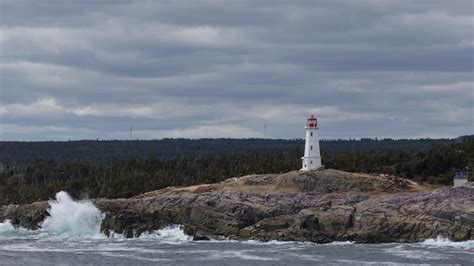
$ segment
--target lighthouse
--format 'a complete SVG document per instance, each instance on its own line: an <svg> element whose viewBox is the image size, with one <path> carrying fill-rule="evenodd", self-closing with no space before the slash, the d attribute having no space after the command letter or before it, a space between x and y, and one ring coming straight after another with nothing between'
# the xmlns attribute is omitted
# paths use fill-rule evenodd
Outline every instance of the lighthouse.
<svg viewBox="0 0 474 266"><path fill-rule="evenodd" d="M302 167L301 171L306 171L320 168L322 166L321 161L319 143L319 131L317 118L312 115L308 119L305 127L306 132L304 157L302 157Z"/></svg>

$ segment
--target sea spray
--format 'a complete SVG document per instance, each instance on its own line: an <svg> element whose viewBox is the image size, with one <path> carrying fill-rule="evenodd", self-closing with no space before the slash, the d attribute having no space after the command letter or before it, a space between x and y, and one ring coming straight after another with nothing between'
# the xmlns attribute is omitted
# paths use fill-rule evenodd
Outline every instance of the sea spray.
<svg viewBox="0 0 474 266"><path fill-rule="evenodd" d="M133 241L135 239L146 240L150 240L157 241L157 243L163 243L180 244L192 241L193 237L184 233L184 229L183 225L175 224L163 228L158 230L155 230L147 232L143 232L140 236L131 238L127 238L124 234L116 233L111 231L107 237L107 238L112 239L121 239L129 241Z"/></svg>
<svg viewBox="0 0 474 266"><path fill-rule="evenodd" d="M457 242L452 241L447 238L442 236L439 236L435 239L428 239L420 243L425 246L440 247L462 248L474 250L474 240L469 240L465 241Z"/></svg>
<svg viewBox="0 0 474 266"><path fill-rule="evenodd" d="M16 228L11 224L10 220L6 220L0 223L0 239L15 238L21 237L23 239L38 239L59 240L63 241L67 239L75 240L84 239L125 239L125 235L112 232L108 237L100 232L101 224L105 216L90 200L74 201L67 192L61 191L56 194L55 200L48 201L50 206L48 210L49 215L40 224L41 228L38 230L31 230L20 228ZM141 234L138 238L144 240L148 239L165 243L176 243L174 244L184 243L192 240L191 236L185 234L182 225L171 225L162 229Z"/></svg>
<svg viewBox="0 0 474 266"><path fill-rule="evenodd" d="M141 234L139 238L144 239L148 239L146 238L158 240L162 242L171 243L182 243L187 242L192 240L192 236L187 235L184 233L184 229L182 225L171 225L162 229L147 233L145 233Z"/></svg>
<svg viewBox="0 0 474 266"><path fill-rule="evenodd" d="M2 232L6 232L11 231L15 229L11 223L9 219L5 220L2 224L2 222L0 222L0 233Z"/></svg>
<svg viewBox="0 0 474 266"><path fill-rule="evenodd" d="M98 208L94 206L92 202L87 200L79 201L74 201L67 192L61 191L56 194L56 200L49 201L50 207L48 210L49 216L41 223L42 231L50 233L68 236L90 236L99 235L102 221L105 216Z"/></svg>

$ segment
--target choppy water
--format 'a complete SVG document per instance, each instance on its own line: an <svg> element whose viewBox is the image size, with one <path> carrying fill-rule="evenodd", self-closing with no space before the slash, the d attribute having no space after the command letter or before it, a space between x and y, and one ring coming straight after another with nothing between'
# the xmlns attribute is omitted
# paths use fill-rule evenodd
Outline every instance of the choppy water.
<svg viewBox="0 0 474 266"><path fill-rule="evenodd" d="M7 220L0 224L0 265L77 265L86 264L115 265L200 265L331 265L368 265L447 264L474 265L474 241L460 242L452 242L441 237L414 244L354 244L349 242L326 244L321 244L294 242L273 242L217 240L211 241L193 241L183 233L179 226L171 227L133 239L127 239L117 234L109 238L99 233L100 224L104 216L89 202L74 202L66 193L58 193L57 200L51 202L50 217L43 222L41 230L34 231L23 229L15 229Z"/></svg>

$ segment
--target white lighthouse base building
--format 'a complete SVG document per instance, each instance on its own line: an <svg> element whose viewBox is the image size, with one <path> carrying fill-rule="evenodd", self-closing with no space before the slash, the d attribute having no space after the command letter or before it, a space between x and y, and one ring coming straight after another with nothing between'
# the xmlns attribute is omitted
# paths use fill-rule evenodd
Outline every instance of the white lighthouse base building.
<svg viewBox="0 0 474 266"><path fill-rule="evenodd" d="M468 166L465 171L456 172L453 178L453 186L456 187L463 186L469 183L468 181L469 177Z"/></svg>
<svg viewBox="0 0 474 266"><path fill-rule="evenodd" d="M305 144L305 149L304 156L300 159L302 159L302 167L300 171L307 171L317 169L322 167L320 152L319 141L319 131L317 119L312 115L307 119L307 123L305 127L306 131Z"/></svg>

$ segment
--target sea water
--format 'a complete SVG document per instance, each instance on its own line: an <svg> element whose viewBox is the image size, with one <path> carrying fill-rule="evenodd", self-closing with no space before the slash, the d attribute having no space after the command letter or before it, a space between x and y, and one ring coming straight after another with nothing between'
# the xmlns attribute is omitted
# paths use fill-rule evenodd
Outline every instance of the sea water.
<svg viewBox="0 0 474 266"><path fill-rule="evenodd" d="M442 237L427 240L419 243L407 244L392 243L388 244L356 244L349 242L336 242L328 244L319 244L304 242L211 240L212 241L192 241L191 237L184 234L181 226L177 225L168 227L152 233L144 234L138 238L127 239L118 234L112 234L110 238L100 233L100 225L104 216L90 201L74 201L66 192L59 192L54 201L50 201L49 217L44 220L39 230L30 230L13 227L9 221L0 222L0 265L151 265L277 265L365 265L369 264L380 265L441 264L474 265L474 241L452 242Z"/></svg>

